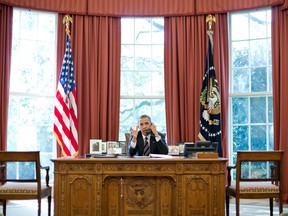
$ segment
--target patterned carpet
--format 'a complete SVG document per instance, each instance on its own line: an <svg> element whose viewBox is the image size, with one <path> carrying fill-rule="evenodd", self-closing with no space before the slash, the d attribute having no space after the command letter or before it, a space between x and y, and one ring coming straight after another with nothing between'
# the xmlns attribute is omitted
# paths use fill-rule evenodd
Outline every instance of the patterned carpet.
<svg viewBox="0 0 288 216"><path fill-rule="evenodd" d="M266 198L262 200L241 200L240 215L243 216L268 216L270 215L269 206L269 202ZM37 202L33 200L29 200L31 201L10 201L7 207L7 216L20 216L24 215L31 216L37 216ZM48 216L48 214L47 199L43 199L42 202L42 212L41 216ZM231 199L230 204L230 216L235 216L235 209L234 199ZM274 205L274 210L273 212L275 216L279 216L279 212L277 203L275 204ZM284 207L283 212L288 213L288 206L287 203ZM0 216L2 212L2 206L0 206ZM52 216L53 214L53 203L52 205Z"/></svg>

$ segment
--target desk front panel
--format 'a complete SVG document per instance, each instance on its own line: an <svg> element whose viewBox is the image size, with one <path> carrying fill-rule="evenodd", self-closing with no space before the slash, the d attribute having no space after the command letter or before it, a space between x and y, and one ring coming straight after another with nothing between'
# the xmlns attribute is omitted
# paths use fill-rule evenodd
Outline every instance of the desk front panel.
<svg viewBox="0 0 288 216"><path fill-rule="evenodd" d="M219 216L224 215L225 175L226 159L183 159L179 158L167 159L138 159L134 158L124 159L66 159L60 158L54 160L54 210L56 216L89 215L117 216L126 215L153 215L157 216L161 215L165 216L178 215L215 215Z"/></svg>

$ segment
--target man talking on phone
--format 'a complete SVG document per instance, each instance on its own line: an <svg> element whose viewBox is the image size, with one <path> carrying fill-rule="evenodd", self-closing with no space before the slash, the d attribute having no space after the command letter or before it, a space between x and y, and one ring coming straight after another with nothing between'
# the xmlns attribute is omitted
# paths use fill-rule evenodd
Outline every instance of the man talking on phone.
<svg viewBox="0 0 288 216"><path fill-rule="evenodd" d="M128 146L130 156L135 156L133 155L142 156L148 156L151 154L168 154L168 147L166 143L164 134L161 133L157 131L156 126L156 125L151 122L151 120L150 116L146 115L142 115L139 117L138 124L135 130L131 127L130 130L131 134L130 136L130 140Z"/></svg>

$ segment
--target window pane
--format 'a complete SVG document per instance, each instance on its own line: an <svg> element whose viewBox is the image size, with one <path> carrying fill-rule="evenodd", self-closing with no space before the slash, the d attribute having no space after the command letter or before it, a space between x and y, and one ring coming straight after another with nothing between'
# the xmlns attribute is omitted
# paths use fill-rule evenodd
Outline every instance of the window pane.
<svg viewBox="0 0 288 216"><path fill-rule="evenodd" d="M29 39L36 40L38 35L37 32L38 18L38 14L35 12L22 11L19 15L20 15L20 33L22 38L25 39Z"/></svg>
<svg viewBox="0 0 288 216"><path fill-rule="evenodd" d="M250 107L250 113L251 123L266 123L266 112L267 114L266 105L266 98L264 97L253 97L251 98Z"/></svg>
<svg viewBox="0 0 288 216"><path fill-rule="evenodd" d="M138 95L150 95L152 94L151 89L152 85L151 87L151 73L147 71L143 72L137 72L135 73L135 77L137 77L137 79L135 79L133 83L134 83L135 93L133 94Z"/></svg>
<svg viewBox="0 0 288 216"><path fill-rule="evenodd" d="M138 70L150 70L151 64L151 46L147 45L135 45L135 69Z"/></svg>
<svg viewBox="0 0 288 216"><path fill-rule="evenodd" d="M251 135L252 133L251 140L251 150L267 150L266 133L267 135L266 126L251 126Z"/></svg>
<svg viewBox="0 0 288 216"><path fill-rule="evenodd" d="M152 54L151 52L152 60L152 66L151 64L152 70L164 70L164 45L152 45Z"/></svg>
<svg viewBox="0 0 288 216"><path fill-rule="evenodd" d="M268 134L269 148L268 150L274 150L274 127L272 126L268 126Z"/></svg>
<svg viewBox="0 0 288 216"><path fill-rule="evenodd" d="M270 66L268 67L267 68L268 73L267 71L268 74L268 92L272 92L272 67Z"/></svg>
<svg viewBox="0 0 288 216"><path fill-rule="evenodd" d="M270 32L271 26L271 10L267 10L266 13L267 18L266 19L266 25L268 30L267 33L267 37L271 38L271 30Z"/></svg>
<svg viewBox="0 0 288 216"><path fill-rule="evenodd" d="M135 19L135 42L141 44L151 44L151 30L152 32L151 26L152 28L151 22L152 20L148 18L147 19L143 18L141 19Z"/></svg>
<svg viewBox="0 0 288 216"><path fill-rule="evenodd" d="M267 91L267 74L266 67L259 67L257 68L253 68L251 74L251 85L252 83L251 90L253 92L262 92Z"/></svg>
<svg viewBox="0 0 288 216"><path fill-rule="evenodd" d="M52 26L54 27L56 22L56 16L49 14L45 13L41 13L39 14L38 15L38 25L38 38L42 38L42 40L47 41L49 41L53 43L54 44L56 32L56 28L51 28L47 28L47 26Z"/></svg>
<svg viewBox="0 0 288 216"><path fill-rule="evenodd" d="M164 44L164 20L161 16L161 18L153 18L152 21L152 44Z"/></svg>
<svg viewBox="0 0 288 216"><path fill-rule="evenodd" d="M248 127L246 126L237 126L233 127L233 151L235 152L239 150L247 150L249 149L248 144Z"/></svg>
<svg viewBox="0 0 288 216"><path fill-rule="evenodd" d="M266 11L256 11L258 12L254 12L250 13L249 19L250 25L250 39L265 37L267 36L267 15Z"/></svg>
<svg viewBox="0 0 288 216"><path fill-rule="evenodd" d="M129 127L134 124L135 124L134 113L134 99L121 99L120 102L120 111L121 109L120 116L120 122L124 123L122 124L124 125L128 125Z"/></svg>
<svg viewBox="0 0 288 216"><path fill-rule="evenodd" d="M134 19L130 19L126 18L127 19L121 19L121 29L122 27L121 34L121 38L122 44L127 44L131 43L133 44L135 43L134 38L135 36L134 31L135 33L134 24ZM122 50L121 51L122 53Z"/></svg>
<svg viewBox="0 0 288 216"><path fill-rule="evenodd" d="M267 52L266 43L266 39L262 40L254 40L250 42L250 46L251 60L251 66L258 66L267 65Z"/></svg>
<svg viewBox="0 0 288 216"><path fill-rule="evenodd" d="M135 66L134 61L135 61L134 56L134 46L132 45L122 45L121 48L121 70L134 70Z"/></svg>
<svg viewBox="0 0 288 216"><path fill-rule="evenodd" d="M248 16L245 14L236 14L231 17L231 24L232 22L231 29L231 34L233 39L236 40L248 39L248 32L249 34L248 27Z"/></svg>
<svg viewBox="0 0 288 216"><path fill-rule="evenodd" d="M7 144L8 142L7 149L9 151L15 151L19 150L17 148L17 144L18 142L17 137L19 129L20 128L16 125L8 125L7 138L8 139Z"/></svg>
<svg viewBox="0 0 288 216"><path fill-rule="evenodd" d="M232 103L233 109L232 111L233 117L232 117L234 125L235 124L239 124L248 123L248 99L246 98L240 97L236 97L232 99Z"/></svg>
<svg viewBox="0 0 288 216"><path fill-rule="evenodd" d="M137 80L134 75L136 73L132 72L124 71L121 74L121 87L122 85L121 91L121 95L134 95L134 81Z"/></svg>
<svg viewBox="0 0 288 216"><path fill-rule="evenodd" d="M249 46L248 42L232 42L232 57L233 67L240 67L249 66Z"/></svg>
<svg viewBox="0 0 288 216"><path fill-rule="evenodd" d="M164 75L162 71L158 71L160 72L154 72L150 75L152 75L151 80L151 84L152 84L151 88L152 90L151 95L164 95Z"/></svg>
<svg viewBox="0 0 288 216"><path fill-rule="evenodd" d="M268 97L268 121L269 123L273 123L273 98L272 97Z"/></svg>
<svg viewBox="0 0 288 216"><path fill-rule="evenodd" d="M249 83L250 73L250 69L246 68L235 68L233 71L233 92L236 93L240 93L249 92L250 88Z"/></svg>

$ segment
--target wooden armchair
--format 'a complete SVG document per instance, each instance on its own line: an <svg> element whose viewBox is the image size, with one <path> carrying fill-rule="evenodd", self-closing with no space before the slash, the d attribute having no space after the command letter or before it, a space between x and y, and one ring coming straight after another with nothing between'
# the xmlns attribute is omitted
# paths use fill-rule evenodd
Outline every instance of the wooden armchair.
<svg viewBox="0 0 288 216"><path fill-rule="evenodd" d="M254 199L269 198L270 208L270 215L273 216L273 198L278 198L279 204L279 214L281 214L283 210L282 184L283 166L283 161L284 151L237 151L237 157L236 166L227 166L228 174L228 184L226 187L226 215L229 216L229 202L230 196L235 197L236 201L236 216L239 216L240 212L239 211L240 199ZM236 181L231 184L231 170L236 168Z"/></svg>
<svg viewBox="0 0 288 216"><path fill-rule="evenodd" d="M38 151L22 152L0 151L0 199L3 203L3 210L4 216L6 216L6 200L13 200L38 199L38 216L42 215L41 214L41 199L44 197L48 197L48 215L51 216L51 188L49 185L49 166L43 167L40 164L40 152ZM7 174L6 165L10 162L21 162L19 163L28 162L32 162L35 166L35 178L22 178L18 177L9 179L7 178ZM41 185L41 176L40 169L46 169L46 183Z"/></svg>

